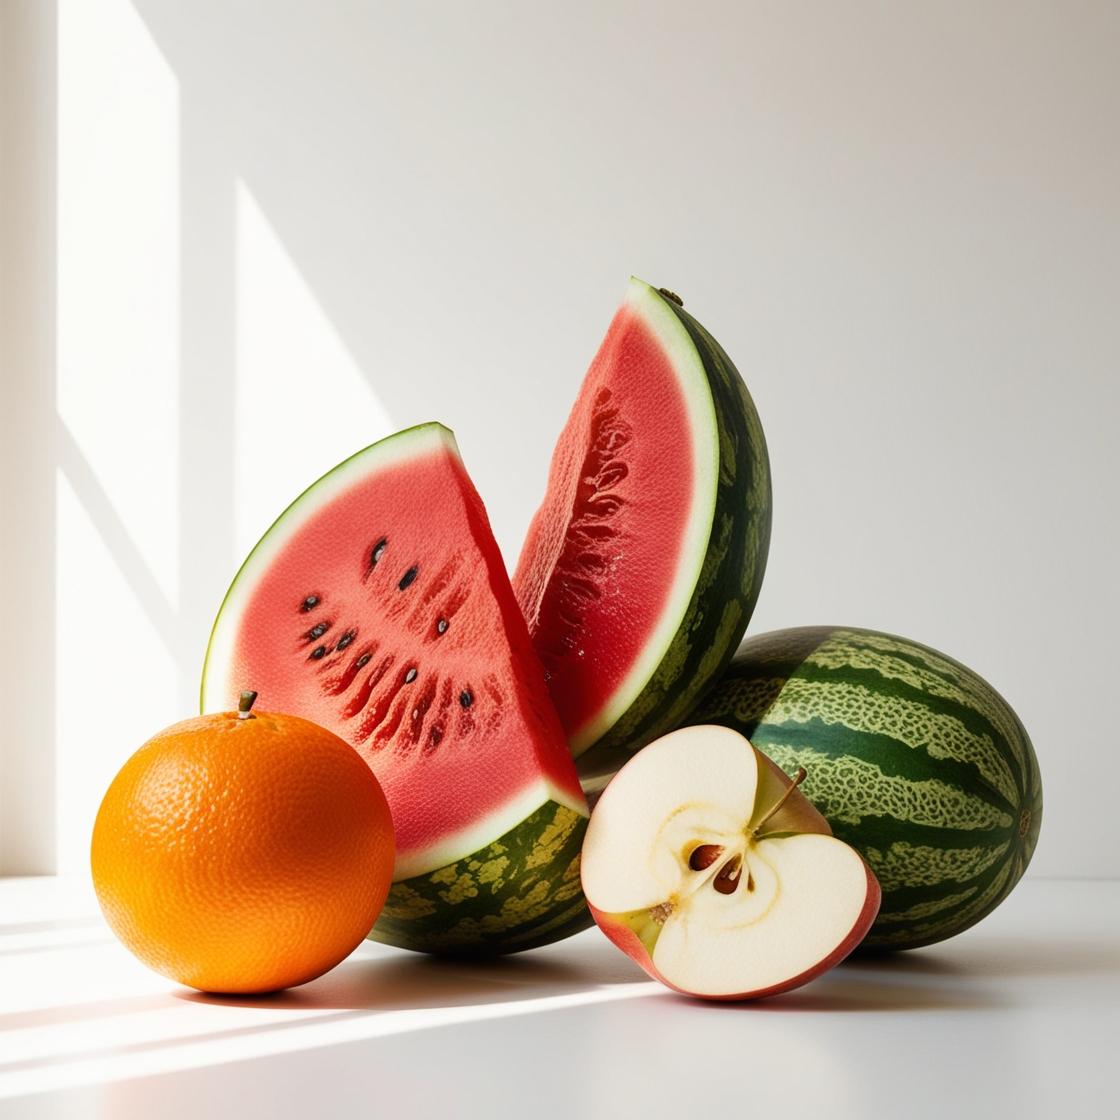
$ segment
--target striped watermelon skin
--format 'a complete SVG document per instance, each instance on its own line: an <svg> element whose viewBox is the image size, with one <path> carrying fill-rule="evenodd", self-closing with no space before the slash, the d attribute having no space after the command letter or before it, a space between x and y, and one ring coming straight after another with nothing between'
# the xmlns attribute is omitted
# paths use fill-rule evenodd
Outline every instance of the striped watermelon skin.
<svg viewBox="0 0 1120 1120"><path fill-rule="evenodd" d="M739 730L787 772L806 768L802 790L829 821L836 835L859 850L881 882L883 906L863 948L911 949L941 941L973 925L993 910L1019 881L1036 847L1042 816L1042 786L1036 755L1024 727L1005 700L977 674L944 654L904 638L856 628L816 627L773 631L747 640L718 684L688 722L722 724Z"/></svg>
<svg viewBox="0 0 1120 1120"><path fill-rule="evenodd" d="M718 341L674 299L661 292L661 298L685 328L701 360L710 390L718 432L719 464L715 509L706 554L694 592L668 651L634 703L588 752L576 760L586 790L597 791L639 748L680 725L728 665L745 632L760 593L767 562L772 520L772 490L768 450L758 412L740 373Z"/></svg>
<svg viewBox="0 0 1120 1120"><path fill-rule="evenodd" d="M579 858L588 818L565 806L549 800L504 836L482 850L428 874L393 883L386 903L369 939L427 953L463 956L484 956L522 951L560 940L590 926L593 921L580 887Z"/></svg>

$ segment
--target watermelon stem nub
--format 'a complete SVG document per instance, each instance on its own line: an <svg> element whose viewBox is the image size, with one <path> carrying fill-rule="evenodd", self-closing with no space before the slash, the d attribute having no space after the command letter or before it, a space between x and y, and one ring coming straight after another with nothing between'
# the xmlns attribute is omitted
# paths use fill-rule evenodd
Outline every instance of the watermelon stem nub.
<svg viewBox="0 0 1120 1120"><path fill-rule="evenodd" d="M257 697L258 693L255 691L246 690L241 692L238 707L238 719L245 719L254 718L252 714L251 709Z"/></svg>
<svg viewBox="0 0 1120 1120"><path fill-rule="evenodd" d="M805 767L799 767L796 775L793 779L791 784L777 801L754 827L754 832L757 833L766 822L774 816L790 797L798 786L803 782L807 775Z"/></svg>

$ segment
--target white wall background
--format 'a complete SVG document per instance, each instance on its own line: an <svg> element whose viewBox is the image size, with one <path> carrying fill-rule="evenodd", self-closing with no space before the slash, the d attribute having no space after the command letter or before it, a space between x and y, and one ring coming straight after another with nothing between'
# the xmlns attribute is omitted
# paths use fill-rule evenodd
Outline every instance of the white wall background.
<svg viewBox="0 0 1120 1120"><path fill-rule="evenodd" d="M398 427L436 417L454 427L509 560L542 491L548 453L630 272L677 290L738 361L769 434L777 503L770 566L753 630L824 621L884 628L929 642L974 666L1008 697L1032 732L1043 767L1048 809L1032 875L1120 876L1109 809L1120 771L1113 721L1120 339L1120 7L1110 3L419 3L59 0L5 0L0 25L4 56L4 393L10 404L0 455L5 591L16 619L0 654L8 732L0 756L0 853L5 871L82 868L92 813L114 770L152 730L192 712L209 623L239 559L291 495L341 457Z"/></svg>

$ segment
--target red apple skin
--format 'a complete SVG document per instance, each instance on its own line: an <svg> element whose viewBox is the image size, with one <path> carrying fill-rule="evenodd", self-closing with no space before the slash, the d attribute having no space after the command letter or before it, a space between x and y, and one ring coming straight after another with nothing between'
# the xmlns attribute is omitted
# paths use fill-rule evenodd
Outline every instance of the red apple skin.
<svg viewBox="0 0 1120 1120"><path fill-rule="evenodd" d="M863 940L878 914L881 901L881 888L876 878L865 862L867 881L867 892L864 905L852 928L832 953L820 962L800 974L767 988L742 993L712 994L690 992L671 983L658 971L640 938L632 929L615 921L610 914L600 911L588 900L589 910L600 929L614 944L633 959L647 974L667 987L683 995L707 1000L728 1002L761 999L780 994L804 985L843 961Z"/></svg>

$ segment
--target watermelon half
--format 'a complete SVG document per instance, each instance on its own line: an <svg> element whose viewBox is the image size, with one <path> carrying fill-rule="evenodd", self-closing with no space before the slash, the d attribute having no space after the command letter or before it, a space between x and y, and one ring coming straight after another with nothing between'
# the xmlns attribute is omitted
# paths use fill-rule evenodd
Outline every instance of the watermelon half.
<svg viewBox="0 0 1120 1120"><path fill-rule="evenodd" d="M591 924L579 888L578 855L588 812L566 743L482 505L461 461L452 432L437 424L425 424L374 444L339 465L298 497L264 535L235 577L214 624L203 673L202 711L231 709L244 688L258 691L257 708L292 713L314 720L354 744L378 777L391 806L398 852L390 897L371 937L404 947L439 952L511 951L551 941Z"/></svg>
<svg viewBox="0 0 1120 1120"><path fill-rule="evenodd" d="M693 715L693 722L722 724L738 730L789 774L803 766L808 775L800 787L839 837L862 853L882 885L882 908L863 946L884 949L916 948L953 936L982 919L1007 896L1023 874L1037 845L1042 815L1042 786L1036 754L1024 727L1006 701L976 673L951 658L917 642L889 634L853 628L807 627L764 633L745 642L727 672Z"/></svg>
<svg viewBox="0 0 1120 1120"><path fill-rule="evenodd" d="M513 582L587 790L599 789L635 750L679 724L727 664L744 633L760 591L770 538L771 490L767 450L759 418L742 378L720 345L683 309L677 296L634 279L592 363L553 455L546 495L528 530Z"/></svg>

